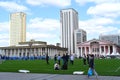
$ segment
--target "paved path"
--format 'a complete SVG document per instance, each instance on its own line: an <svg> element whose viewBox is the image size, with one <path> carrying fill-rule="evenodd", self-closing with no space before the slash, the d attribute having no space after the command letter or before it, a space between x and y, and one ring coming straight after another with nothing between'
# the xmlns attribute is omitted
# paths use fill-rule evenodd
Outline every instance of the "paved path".
<svg viewBox="0 0 120 80"><path fill-rule="evenodd" d="M89 78L88 79L86 75L67 75L53 74L39 74L25 73L14 73L0 72L0 80L97 80L95 77L96 76L92 76ZM116 77L118 76L114 77L116 76L98 76L98 80L116 80L120 80L120 76Z"/></svg>

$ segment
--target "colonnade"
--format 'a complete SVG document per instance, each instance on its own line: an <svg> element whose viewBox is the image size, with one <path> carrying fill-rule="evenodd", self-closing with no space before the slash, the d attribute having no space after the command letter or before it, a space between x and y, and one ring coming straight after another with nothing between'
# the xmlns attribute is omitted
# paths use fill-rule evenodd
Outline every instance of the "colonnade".
<svg viewBox="0 0 120 80"><path fill-rule="evenodd" d="M78 55L82 57L85 53L85 55L89 54L100 55L107 56L105 55L116 54L117 52L117 47L114 45L100 45L97 47L96 45L95 47L91 46L78 46L78 50L79 54Z"/></svg>
<svg viewBox="0 0 120 80"><path fill-rule="evenodd" d="M43 47L45 48L42 47L40 48L30 48L32 49L28 48L16 48L6 49L8 48L4 49L0 49L1 50L1 54L2 56L11 57L28 57L35 56L33 57L39 56L46 55L46 53L51 57L55 56L54 55L62 52L63 53L67 52L65 51L59 50L56 48L51 48Z"/></svg>

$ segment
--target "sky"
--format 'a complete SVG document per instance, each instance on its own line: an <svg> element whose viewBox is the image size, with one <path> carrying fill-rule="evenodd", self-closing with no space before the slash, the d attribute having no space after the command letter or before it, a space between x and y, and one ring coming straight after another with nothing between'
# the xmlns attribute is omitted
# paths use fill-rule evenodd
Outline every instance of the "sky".
<svg viewBox="0 0 120 80"><path fill-rule="evenodd" d="M31 41L29 40L33 39L36 41L44 41L48 43L48 44L52 44L55 45L56 43L60 43L60 36L61 38L60 31L60 10L65 9L71 8L75 9L78 13L79 19L79 28L85 30L87 33L87 40L90 40L94 38L99 39L99 35L104 34L108 34L106 35L113 34L120 34L120 0L0 0L0 46L9 46L9 32L10 26L9 22L10 18L9 18L11 13L18 12L22 12L26 13L27 16L25 17L27 18L26 23L26 41Z"/></svg>

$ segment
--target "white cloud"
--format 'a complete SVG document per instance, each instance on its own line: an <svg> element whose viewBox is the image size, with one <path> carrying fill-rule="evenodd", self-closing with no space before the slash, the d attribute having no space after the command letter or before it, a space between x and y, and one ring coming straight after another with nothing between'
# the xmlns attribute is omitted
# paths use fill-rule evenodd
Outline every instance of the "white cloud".
<svg viewBox="0 0 120 80"><path fill-rule="evenodd" d="M105 18L96 18L94 19L94 18L89 20L83 21L79 21L79 28L80 28L84 29L87 33L87 34L88 39L94 38L98 38L100 34L115 34L119 32L119 29L117 27L113 26L108 26L111 24L117 24L115 22L117 21L114 21L108 18L109 19Z"/></svg>
<svg viewBox="0 0 120 80"><path fill-rule="evenodd" d="M28 8L22 5L20 5L14 2L2 2L1 0L0 5L0 7L2 7L9 11L13 12L14 11L27 11L28 9Z"/></svg>
<svg viewBox="0 0 120 80"><path fill-rule="evenodd" d="M9 22L0 22L0 32L8 32L9 30Z"/></svg>
<svg viewBox="0 0 120 80"><path fill-rule="evenodd" d="M43 33L37 32L35 33L31 32L27 32L27 40L33 39L37 40L41 40L50 39L48 40L55 38L57 36L55 34L47 33Z"/></svg>
<svg viewBox="0 0 120 80"><path fill-rule="evenodd" d="M109 18L104 18L100 17L98 18L99 17L91 19L85 21L81 21L80 26L81 24L85 26L85 25L89 26L87 25L94 25L92 26L97 25L95 26L102 25L106 25L115 23L115 21Z"/></svg>
<svg viewBox="0 0 120 80"><path fill-rule="evenodd" d="M97 4L108 3L116 3L120 2L120 0L74 0L81 5L85 5L87 3L93 3Z"/></svg>
<svg viewBox="0 0 120 80"><path fill-rule="evenodd" d="M45 5L43 6L47 5L51 5L63 7L72 5L71 4L71 0L27 0L27 3L33 5L37 6L38 5Z"/></svg>
<svg viewBox="0 0 120 80"><path fill-rule="evenodd" d="M27 41L31 41L29 40L34 39L36 41L44 41L48 43L49 44L54 44L54 45L59 42L61 42L59 40L59 36L57 34L47 33L41 33L40 31L38 32L34 32L30 31L32 32L27 32Z"/></svg>
<svg viewBox="0 0 120 80"><path fill-rule="evenodd" d="M31 19L29 22L28 26L31 28L38 29L46 31L50 31L58 29L60 25L59 20L53 19L49 19L45 18L47 19L39 18L33 18L35 19Z"/></svg>
<svg viewBox="0 0 120 80"><path fill-rule="evenodd" d="M0 46L8 46L9 44L9 22L0 22Z"/></svg>
<svg viewBox="0 0 120 80"><path fill-rule="evenodd" d="M29 41L31 39L40 40L41 41L45 41L49 43L54 43L54 44L58 42L59 40L60 29L60 25L59 20L53 19L49 19L45 18L47 19L39 18L33 18L35 19L31 19L28 24L27 35L27 40Z"/></svg>
<svg viewBox="0 0 120 80"><path fill-rule="evenodd" d="M10 38L6 37L6 39L1 39L0 37L0 47L10 46L9 45L9 39ZM9 36L6 34L5 34L4 36ZM0 36L1 36L1 35L0 34Z"/></svg>
<svg viewBox="0 0 120 80"><path fill-rule="evenodd" d="M104 4L100 4L93 7L91 7L88 9L87 14L94 15L92 16L97 16L110 17L116 17L120 16L120 3L102 3Z"/></svg>

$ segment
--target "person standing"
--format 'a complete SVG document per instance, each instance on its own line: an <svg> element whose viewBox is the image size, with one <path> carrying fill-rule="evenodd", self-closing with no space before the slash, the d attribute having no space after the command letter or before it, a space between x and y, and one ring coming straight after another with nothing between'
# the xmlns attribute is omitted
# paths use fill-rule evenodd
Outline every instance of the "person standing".
<svg viewBox="0 0 120 80"><path fill-rule="evenodd" d="M54 61L56 64L57 59L57 55L55 53L54 57Z"/></svg>
<svg viewBox="0 0 120 80"><path fill-rule="evenodd" d="M69 57L68 53L66 53L65 58L68 65Z"/></svg>
<svg viewBox="0 0 120 80"><path fill-rule="evenodd" d="M49 64L49 57L47 53L46 56L46 63Z"/></svg>
<svg viewBox="0 0 120 80"><path fill-rule="evenodd" d="M62 59L62 70L66 70L67 68L67 63L66 56L67 55L63 54Z"/></svg>
<svg viewBox="0 0 120 80"><path fill-rule="evenodd" d="M86 57L84 53L83 58L83 64L86 65Z"/></svg>
<svg viewBox="0 0 120 80"><path fill-rule="evenodd" d="M72 53L70 56L70 62L73 66L74 62L74 55Z"/></svg>
<svg viewBox="0 0 120 80"><path fill-rule="evenodd" d="M59 66L60 64L61 57L59 53L57 57L58 62Z"/></svg>
<svg viewBox="0 0 120 80"><path fill-rule="evenodd" d="M87 63L89 66L89 54L87 54Z"/></svg>

